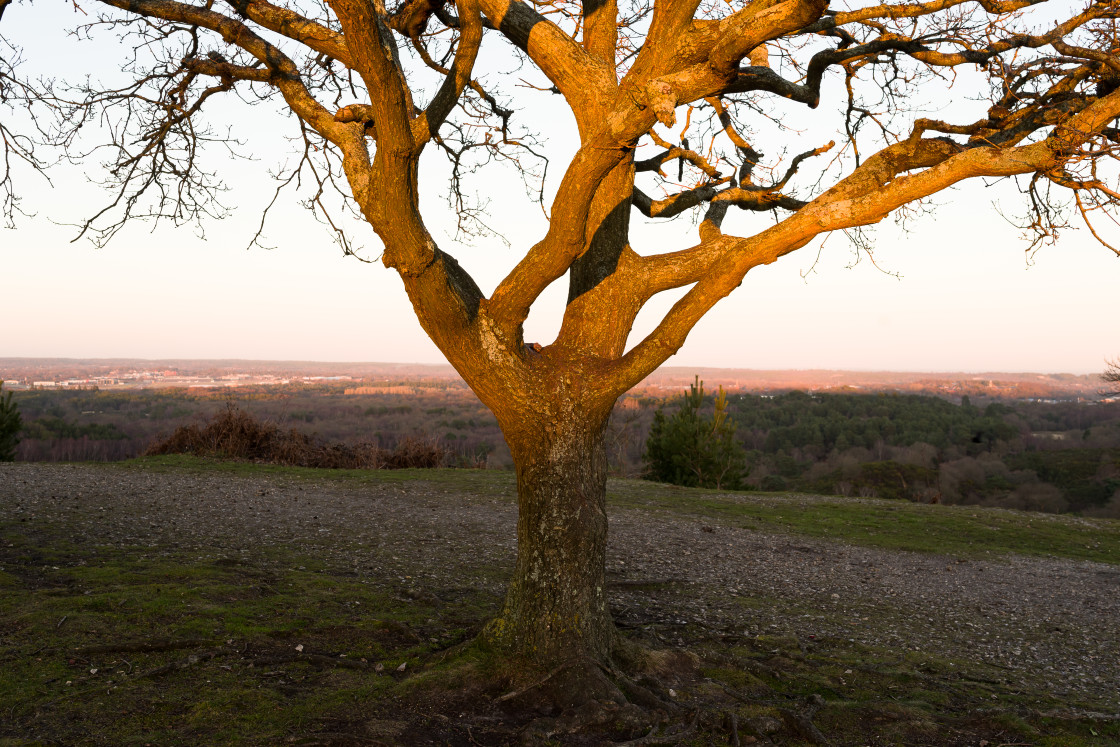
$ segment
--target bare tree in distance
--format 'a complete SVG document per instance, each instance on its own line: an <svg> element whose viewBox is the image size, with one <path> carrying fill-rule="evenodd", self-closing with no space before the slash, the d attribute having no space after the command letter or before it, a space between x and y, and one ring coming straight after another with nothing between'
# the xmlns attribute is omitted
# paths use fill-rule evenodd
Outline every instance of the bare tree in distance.
<svg viewBox="0 0 1120 747"><path fill-rule="evenodd" d="M297 165L278 174L278 189L309 187L308 200L347 252L353 251L338 205L367 222L383 245L382 263L398 273L422 327L497 418L516 463L519 506L517 564L502 610L481 635L496 650L547 668L569 661L609 666L621 646L606 600L605 429L614 401L677 352L696 323L749 273L835 231L859 238L858 230L970 178L1016 178L1025 196L1026 226L1038 241L1052 240L1069 210L1095 227L1118 203L1115 162L1120 140L1120 1L952 0L869 3L853 9L819 0L408 0L390 6L382 0L77 0L82 36L107 29L125 40L127 83L110 89L78 77L34 87L16 74L16 40L7 40L0 78L7 103L57 115L58 125L26 134L2 123L5 163L22 158L38 169L52 146L71 159L81 158L82 128L96 120L110 202L79 229L101 244L134 218L188 223L221 213L221 177L202 168L203 149L236 145L204 116L212 100L276 101L292 116L275 121L295 133L301 146ZM515 167L544 204L545 161L540 140L513 108L560 95L573 115L580 146L560 173L545 231L489 296L429 230L420 209L422 189L449 194L462 230L482 231L503 213L482 214L466 184L479 169ZM569 291L558 337L545 346L525 342L522 327L543 290L566 274ZM678 251L630 242L631 223L687 214L697 217L693 246ZM782 119L796 109L817 109L835 123L833 142L804 142ZM688 289L646 337L627 343L636 315L653 296L672 289ZM931 90L980 99L975 116L949 121L917 115L932 103ZM450 184L421 184L419 159L434 150L450 162ZM473 74L483 45L521 60L510 73ZM8 169L0 175L8 218L19 217ZM30 7L1 0L5 21ZM780 139L762 149L761 132Z"/></svg>
<svg viewBox="0 0 1120 747"><path fill-rule="evenodd" d="M1107 386L1100 392L1104 396L1120 396L1120 358L1112 360L1106 360L1106 366L1105 370L1101 375L1101 379Z"/></svg>

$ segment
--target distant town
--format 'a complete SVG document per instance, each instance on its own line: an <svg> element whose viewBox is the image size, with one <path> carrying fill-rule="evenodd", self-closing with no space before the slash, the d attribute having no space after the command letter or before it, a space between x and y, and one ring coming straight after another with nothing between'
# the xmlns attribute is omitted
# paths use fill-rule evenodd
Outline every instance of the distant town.
<svg viewBox="0 0 1120 747"><path fill-rule="evenodd" d="M203 360L61 359L0 358L0 377L8 390L83 389L101 390L171 388L204 389L251 387L335 385L349 394L407 394L428 388L449 389L468 388L449 365L280 361ZM1099 401L1101 382L1097 375L988 372L868 372L825 370L767 370L665 367L654 373L631 392L631 396L670 396L688 387L698 375L710 392L720 387L730 392L777 393L796 389L811 392L886 392L928 394L952 399L964 396L1041 401Z"/></svg>
<svg viewBox="0 0 1120 747"><path fill-rule="evenodd" d="M184 374L176 370L133 370L109 371L102 376L80 378L4 379L4 386L11 389L142 389L168 387L213 388L225 387L285 385L302 382L339 381L352 381L351 376L318 376L284 377L270 374L234 373L218 376L192 375Z"/></svg>

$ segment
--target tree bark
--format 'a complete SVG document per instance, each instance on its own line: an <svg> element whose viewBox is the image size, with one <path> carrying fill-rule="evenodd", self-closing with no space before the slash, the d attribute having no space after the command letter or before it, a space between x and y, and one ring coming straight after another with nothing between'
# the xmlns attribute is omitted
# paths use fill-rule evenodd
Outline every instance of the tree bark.
<svg viewBox="0 0 1120 747"><path fill-rule="evenodd" d="M575 415L572 408L565 418L545 418L525 429L524 423L515 436L506 433L516 466L519 504L517 564L501 615L489 623L483 637L504 652L531 660L536 665L550 667L584 658L604 663L610 658L617 633L607 606L605 583L605 556L607 532L605 505L607 462L604 438L607 416L596 414Z"/></svg>

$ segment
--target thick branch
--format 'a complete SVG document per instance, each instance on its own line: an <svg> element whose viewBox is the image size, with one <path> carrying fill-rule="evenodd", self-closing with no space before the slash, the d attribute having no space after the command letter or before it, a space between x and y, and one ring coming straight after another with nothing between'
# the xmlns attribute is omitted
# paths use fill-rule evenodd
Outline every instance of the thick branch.
<svg viewBox="0 0 1120 747"><path fill-rule="evenodd" d="M183 65L188 69L198 74L215 76L223 79L243 81L270 82L274 73L267 68L242 66L214 60L204 60L192 58L183 59Z"/></svg>
<svg viewBox="0 0 1120 747"><path fill-rule="evenodd" d="M464 0L459 5L459 15L461 31L456 57L439 90L424 112L413 121L412 126L414 146L418 149L437 134L440 126L453 109L468 84L472 84L471 75L482 39L482 20L477 8L468 0Z"/></svg>
<svg viewBox="0 0 1120 747"><path fill-rule="evenodd" d="M725 88L725 93L739 93L758 90L767 91L808 105L814 109L819 102L821 81L828 67L889 52L902 52L926 64L936 66L955 66L968 63L982 65L999 55L1013 49L1042 47L1059 40L1091 20L1108 15L1110 11L1104 4L1094 6L1040 35L1017 34L985 46L954 53L945 53L931 49L921 42L893 34L884 34L879 38L863 44L852 46L843 43L840 48L818 52L810 61L803 83L794 83L786 80L769 69L760 67L746 67L738 70L735 80Z"/></svg>
<svg viewBox="0 0 1120 747"><path fill-rule="evenodd" d="M722 192L713 199L713 203L726 202L741 209L762 212L772 210L777 207L783 208L792 212L799 210L809 203L783 194L774 189L754 189L732 188Z"/></svg>
<svg viewBox="0 0 1120 747"><path fill-rule="evenodd" d="M582 10L583 20L583 45L589 54L600 61L613 71L616 66L615 58L618 40L618 0L583 0Z"/></svg>
<svg viewBox="0 0 1120 747"><path fill-rule="evenodd" d="M700 49L692 49L690 54L681 56L689 63L673 66L672 71L648 82L633 80L634 70L623 81L624 88L630 81L634 97L652 110L663 126L675 125L675 107L727 92L739 76L738 64L750 51L767 41L793 32L820 17L827 5L827 0L787 0L775 3L770 0L757 0L715 25L706 24Z"/></svg>
<svg viewBox="0 0 1120 747"><path fill-rule="evenodd" d="M406 157L412 149L411 118L412 114L411 95L399 64L398 54L392 35L374 4L361 0L333 0L331 4L343 29L348 47L353 57L354 66L370 92L372 109L379 138L378 156L392 152L398 157Z"/></svg>
<svg viewBox="0 0 1120 747"><path fill-rule="evenodd" d="M480 0L479 5L486 16L510 42L525 52L547 78L561 91L578 120L585 116L592 116L614 91L616 87L613 65L609 66L592 56L556 25L519 0Z"/></svg>
<svg viewBox="0 0 1120 747"><path fill-rule="evenodd" d="M352 67L352 60L344 38L338 33L287 8L282 8L262 0L226 0L240 15L269 30L301 43L313 50L330 58L339 60L345 66Z"/></svg>
<svg viewBox="0 0 1120 747"><path fill-rule="evenodd" d="M891 19L918 18L959 6L973 0L935 0L924 3L882 4L847 12L837 13L830 21L829 28L851 23L879 19ZM1000 15L1011 13L1017 10L1044 2L1046 0L979 0L979 4L989 13ZM811 31L823 30L815 28Z"/></svg>
<svg viewBox="0 0 1120 747"><path fill-rule="evenodd" d="M548 232L542 241L533 246L495 290L491 298L491 308L495 318L512 327L519 326L527 317L531 304L549 284L563 275L586 247L585 234L589 211L599 182L626 157L630 149L619 145L612 147L595 144L603 140L597 139L590 145L585 145L578 151L562 181L553 204L552 218Z"/></svg>

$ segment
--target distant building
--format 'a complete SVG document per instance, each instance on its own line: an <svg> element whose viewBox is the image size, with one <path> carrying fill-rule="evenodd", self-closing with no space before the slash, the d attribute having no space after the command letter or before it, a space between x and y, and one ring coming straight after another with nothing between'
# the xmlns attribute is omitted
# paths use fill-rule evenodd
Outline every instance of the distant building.
<svg viewBox="0 0 1120 747"><path fill-rule="evenodd" d="M417 389L409 386L367 386L363 387L349 388L344 390L344 395L381 395L388 394L413 395L417 393Z"/></svg>

